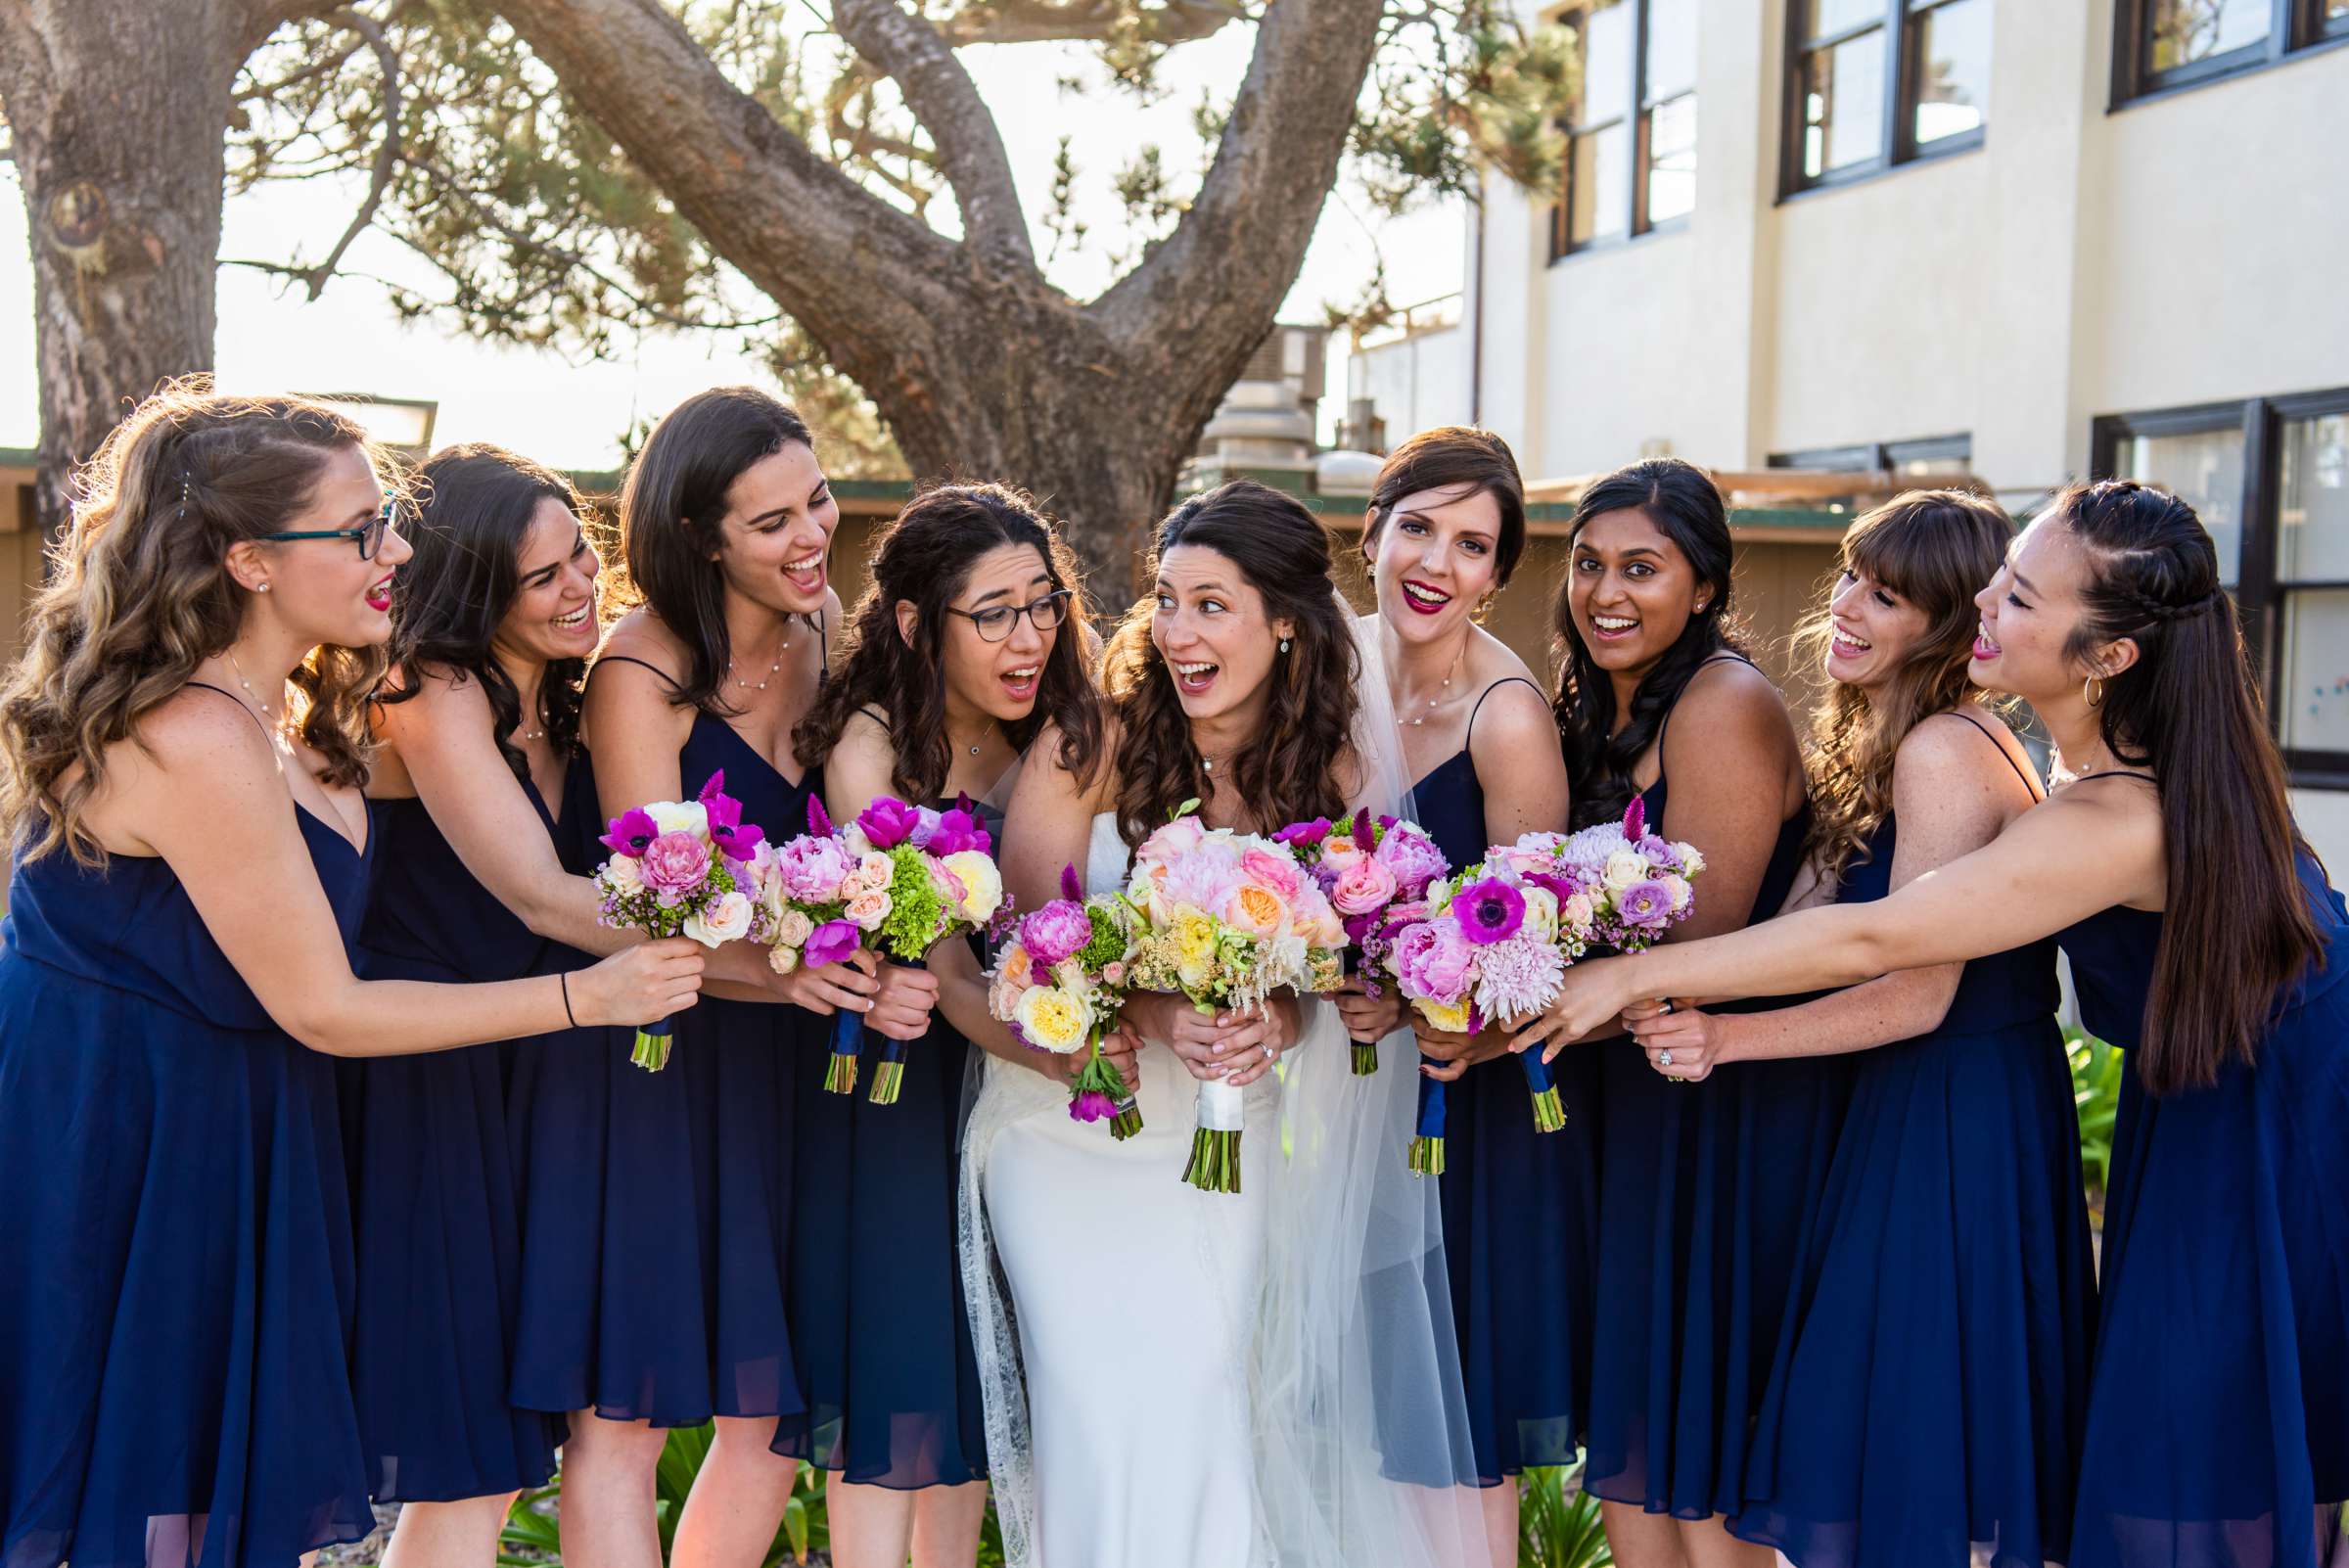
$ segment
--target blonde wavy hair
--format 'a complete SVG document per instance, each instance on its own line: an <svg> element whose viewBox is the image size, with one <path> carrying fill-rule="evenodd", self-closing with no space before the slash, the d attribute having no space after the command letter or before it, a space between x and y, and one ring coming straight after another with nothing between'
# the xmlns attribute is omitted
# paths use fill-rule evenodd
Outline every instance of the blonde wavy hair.
<svg viewBox="0 0 2349 1568"><path fill-rule="evenodd" d="M1906 653L1874 704L1854 685L1830 680L1815 707L1806 761L1814 803L1807 851L1824 882L1833 882L1865 853L1865 845L1891 810L1894 761L1902 742L1922 720L1982 697L1967 675L1971 647L1979 623L1973 596L1997 575L2013 532L2011 519L1994 503L1970 492L1943 489L1905 492L1859 518L1841 541L1839 571L1794 635L1798 653L1815 661L1823 658L1834 633L1829 607L1843 572L1863 573L1925 614L1927 626Z"/></svg>
<svg viewBox="0 0 2349 1568"><path fill-rule="evenodd" d="M72 520L50 553L48 579L27 614L24 654L0 690L0 829L23 860L64 849L82 864L101 865L106 857L82 818L105 782L108 749L134 736L142 716L185 687L202 662L229 648L241 629L250 596L231 577L224 560L233 544L286 529L312 497L321 466L336 452L356 445L388 481L391 467L358 424L327 404L287 396L221 396L199 377L167 385L134 408L76 476ZM293 675L301 696L300 736L324 761L318 775L332 785L361 786L368 773L367 703L388 666L386 649L320 646Z"/></svg>

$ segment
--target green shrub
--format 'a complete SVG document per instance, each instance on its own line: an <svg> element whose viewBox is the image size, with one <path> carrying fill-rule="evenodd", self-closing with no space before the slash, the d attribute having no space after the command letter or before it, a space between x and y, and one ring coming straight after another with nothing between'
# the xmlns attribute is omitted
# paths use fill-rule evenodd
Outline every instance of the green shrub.
<svg viewBox="0 0 2349 1568"><path fill-rule="evenodd" d="M1568 1487L1569 1470L1557 1467L1528 1469L1520 1478L1519 1568L1607 1568L1613 1561L1601 1527L1598 1500L1579 1489L1579 1473L1574 1488Z"/></svg>

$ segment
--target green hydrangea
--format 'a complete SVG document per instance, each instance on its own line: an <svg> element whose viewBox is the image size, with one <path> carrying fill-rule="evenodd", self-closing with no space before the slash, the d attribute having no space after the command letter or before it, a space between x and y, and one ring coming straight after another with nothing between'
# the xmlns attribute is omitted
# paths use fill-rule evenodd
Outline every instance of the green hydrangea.
<svg viewBox="0 0 2349 1568"><path fill-rule="evenodd" d="M891 955L902 959L920 958L941 935L945 905L920 851L907 842L886 851L895 867L890 893L892 906L878 933Z"/></svg>
<svg viewBox="0 0 2349 1568"><path fill-rule="evenodd" d="M1093 934L1077 956L1082 967L1089 974L1097 974L1110 963L1124 959L1128 955L1129 941L1124 925L1111 910L1099 903L1088 903L1085 907Z"/></svg>

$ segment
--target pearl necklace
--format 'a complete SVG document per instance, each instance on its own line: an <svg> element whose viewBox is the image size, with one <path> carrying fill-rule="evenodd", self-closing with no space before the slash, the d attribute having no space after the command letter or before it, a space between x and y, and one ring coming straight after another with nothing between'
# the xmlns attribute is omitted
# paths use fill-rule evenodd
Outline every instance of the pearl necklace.
<svg viewBox="0 0 2349 1568"><path fill-rule="evenodd" d="M755 683L745 680L736 673L734 662L730 655L728 666L728 678L743 689L764 691L775 674L779 673L783 663L782 655L788 653L792 644L787 638L780 643L776 658L770 667L767 679L761 679Z"/></svg>
<svg viewBox="0 0 2349 1568"><path fill-rule="evenodd" d="M251 699L273 732L281 736L287 733L288 716L272 712L241 670L232 651L223 650L223 655L239 684ZM281 688L281 702L284 695Z"/></svg>
<svg viewBox="0 0 2349 1568"><path fill-rule="evenodd" d="M1459 672L1463 665L1467 643L1464 637L1459 652L1456 656L1451 670L1443 679L1438 695L1427 700L1425 707L1432 713L1441 703L1447 700L1443 694L1451 687L1453 679ZM1410 723L1415 727L1424 726L1425 715L1411 717Z"/></svg>

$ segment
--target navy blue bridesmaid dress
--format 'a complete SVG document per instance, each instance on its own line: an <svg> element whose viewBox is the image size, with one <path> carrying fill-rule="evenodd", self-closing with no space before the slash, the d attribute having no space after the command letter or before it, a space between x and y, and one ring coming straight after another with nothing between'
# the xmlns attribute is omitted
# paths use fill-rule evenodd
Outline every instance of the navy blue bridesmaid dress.
<svg viewBox="0 0 2349 1568"><path fill-rule="evenodd" d="M485 1044L410 1056L343 1062L340 1073L359 1289L351 1372L373 1495L381 1501L449 1501L541 1485L552 1472L561 1423L510 1404L508 1388L520 1295L520 1200L505 1103L509 1045ZM419 798L371 802L380 866L360 937L363 972L371 979L454 983L504 981L543 972L544 943L468 872ZM533 784L523 783L550 838L557 829ZM588 1048L576 1036L561 1036L545 1048Z"/></svg>
<svg viewBox="0 0 2349 1568"><path fill-rule="evenodd" d="M818 1020L827 1044L801 1053L793 1143L799 1192L821 1197L801 1204L791 1262L790 1322L806 1414L782 1424L773 1447L851 1481L901 1490L967 1483L986 1475L984 1408L959 1270L957 1240L958 1153L966 1073L974 1047L939 1014L927 1035L907 1046L898 1103L875 1106L867 1097L880 1043L868 1033L855 1093L825 1092L830 1020ZM988 811L985 824L1000 849L1001 814Z"/></svg>
<svg viewBox="0 0 2349 1568"><path fill-rule="evenodd" d="M1586 1490L1604 1499L1693 1520L1741 1507L1749 1428L1766 1384L1805 1223L1822 1186L1848 1096L1849 1064L1836 1057L1733 1064L1695 1084L1673 1083L1655 1070L1632 1037L1582 1046L1599 1058L1600 1201ZM1777 913L1798 875L1809 816L1806 807L1779 829L1746 923ZM1641 797L1650 830L1673 837L1667 778L1662 773Z"/></svg>
<svg viewBox="0 0 2349 1568"><path fill-rule="evenodd" d="M2342 905L2312 859L2301 860L2302 884L2327 941L2327 962L2285 992L2252 1068L2229 1061L2213 1086L2160 1097L2145 1094L2134 1070L2123 1081L2106 1199L2099 1315L2069 1568L2322 1568L2342 1550L2341 1504L2349 1496L2349 995ZM2114 906L2062 932L2087 1028L2117 1046L2140 1044L2163 922L2160 914Z"/></svg>
<svg viewBox="0 0 2349 1568"><path fill-rule="evenodd" d="M1574 1463L1588 1409L1597 1215L1597 1053L1571 1049L1550 1065L1567 1118L1563 1130L1537 1132L1522 1065L1513 1055L1479 1063L1446 1087L1446 1169L1438 1179L1444 1243L1478 1483L1497 1486L1527 1468ZM1456 869L1481 859L1489 844L1484 793L1466 746L1412 788L1418 820Z"/></svg>
<svg viewBox="0 0 2349 1568"><path fill-rule="evenodd" d="M668 1067L652 1074L629 1063L633 1030L605 1030L603 1044L587 1050L517 1050L511 1097L524 1193L522 1301L511 1398L519 1407L552 1412L582 1409L659 1427L697 1426L714 1417L793 1417L802 1409L785 1310L790 1236L794 1072L805 1036L823 1021L786 1004L732 1001L707 995L677 1018ZM743 804L743 817L778 840L803 832L814 776L794 784L717 716L698 713L678 761L687 799L721 769L726 793ZM572 870L589 873L607 854L596 840L606 827L584 757L573 765L563 834Z"/></svg>
<svg viewBox="0 0 2349 1568"><path fill-rule="evenodd" d="M212 940L180 882L161 858L115 854L103 871L81 868L61 851L15 870L0 967L0 1560L13 1568L137 1568L183 1560L209 1568L281 1568L319 1545L360 1540L374 1529L345 1359L354 1285L332 1061L279 1031ZM332 826L290 802L346 945L356 937L374 847L357 850Z"/></svg>
<svg viewBox="0 0 2349 1568"><path fill-rule="evenodd" d="M1731 1525L1738 1537L1775 1547L1803 1568L1965 1568L1978 1542L1998 1568L2027 1568L2066 1558L2095 1308L2095 1263L2082 1186L2076 1108L2059 1027L2054 943L2049 941L1967 962L1945 1018L1933 1033L1853 1055L1852 1100L1813 1222L1746 1469L1747 1509ZM1898 830L1888 815L1844 876L1839 902L1865 903L1888 896Z"/></svg>

